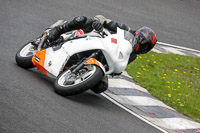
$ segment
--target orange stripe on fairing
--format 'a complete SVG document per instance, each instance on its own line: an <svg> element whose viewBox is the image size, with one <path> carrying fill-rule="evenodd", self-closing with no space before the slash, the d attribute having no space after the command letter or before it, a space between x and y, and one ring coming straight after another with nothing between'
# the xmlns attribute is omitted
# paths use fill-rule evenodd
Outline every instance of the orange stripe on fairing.
<svg viewBox="0 0 200 133"><path fill-rule="evenodd" d="M94 58L91 58L83 64L87 65L92 64L97 64L95 65L100 66L99 62Z"/></svg>
<svg viewBox="0 0 200 133"><path fill-rule="evenodd" d="M33 57L32 60L33 64L42 72L46 75L47 75L47 73L44 67L45 60L46 50L47 49L45 49L41 51L37 51ZM38 61L35 59L34 58L36 56L41 60L39 61Z"/></svg>

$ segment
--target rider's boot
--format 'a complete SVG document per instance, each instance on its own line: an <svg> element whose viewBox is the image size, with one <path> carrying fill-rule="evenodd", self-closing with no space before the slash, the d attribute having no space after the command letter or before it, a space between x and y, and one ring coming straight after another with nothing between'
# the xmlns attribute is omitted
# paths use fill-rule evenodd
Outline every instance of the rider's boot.
<svg viewBox="0 0 200 133"><path fill-rule="evenodd" d="M57 26L61 25L66 21L62 20L59 20L56 22L48 28L44 31L47 31ZM38 47L41 40L41 36L39 37L38 38L31 41L29 42L36 47Z"/></svg>

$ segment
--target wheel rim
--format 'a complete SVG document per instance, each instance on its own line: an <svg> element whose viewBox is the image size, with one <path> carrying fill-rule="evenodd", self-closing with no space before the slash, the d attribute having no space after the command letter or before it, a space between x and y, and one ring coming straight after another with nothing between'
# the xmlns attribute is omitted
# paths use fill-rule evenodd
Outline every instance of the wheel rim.
<svg viewBox="0 0 200 133"><path fill-rule="evenodd" d="M91 77L95 72L96 71L96 67L93 65L86 65L88 66L84 66L77 74L70 73L72 72L70 70L65 72L59 77L58 82L59 85L64 87L73 86L81 83L85 81Z"/></svg>
<svg viewBox="0 0 200 133"><path fill-rule="evenodd" d="M23 48L22 48L20 52L20 56L24 57L28 57L33 56L36 52L37 50L35 46L34 46L30 43L28 44Z"/></svg>

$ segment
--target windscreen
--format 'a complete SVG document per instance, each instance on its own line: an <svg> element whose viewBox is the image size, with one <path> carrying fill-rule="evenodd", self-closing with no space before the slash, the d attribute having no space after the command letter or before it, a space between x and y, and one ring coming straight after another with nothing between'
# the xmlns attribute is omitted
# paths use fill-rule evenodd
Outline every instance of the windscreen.
<svg viewBox="0 0 200 133"><path fill-rule="evenodd" d="M133 46L137 43L136 38L135 36L134 38L134 35L128 31L124 31L124 38L129 41L132 45Z"/></svg>

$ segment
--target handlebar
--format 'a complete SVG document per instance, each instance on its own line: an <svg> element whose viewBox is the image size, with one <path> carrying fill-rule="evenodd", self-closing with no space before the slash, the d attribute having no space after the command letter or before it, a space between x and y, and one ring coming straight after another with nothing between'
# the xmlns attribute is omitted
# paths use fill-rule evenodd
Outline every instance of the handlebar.
<svg viewBox="0 0 200 133"><path fill-rule="evenodd" d="M107 37L108 35L105 31L101 30L103 31L98 31L99 35L100 34L104 39L106 35Z"/></svg>
<svg viewBox="0 0 200 133"><path fill-rule="evenodd" d="M108 34L104 31L102 31L102 34L106 36L108 36Z"/></svg>

